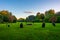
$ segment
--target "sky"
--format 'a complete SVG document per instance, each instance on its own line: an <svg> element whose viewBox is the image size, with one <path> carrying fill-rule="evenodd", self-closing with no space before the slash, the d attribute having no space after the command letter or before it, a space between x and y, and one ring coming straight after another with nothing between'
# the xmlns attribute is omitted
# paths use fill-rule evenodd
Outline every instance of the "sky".
<svg viewBox="0 0 60 40"><path fill-rule="evenodd" d="M57 12L60 11L60 0L0 0L0 11L3 10L9 10L7 11L12 12L12 14L16 16L18 18L25 18L30 15L36 15L37 12L43 13L48 10L50 9L54 9L56 13ZM33 13L28 13L31 12Z"/></svg>

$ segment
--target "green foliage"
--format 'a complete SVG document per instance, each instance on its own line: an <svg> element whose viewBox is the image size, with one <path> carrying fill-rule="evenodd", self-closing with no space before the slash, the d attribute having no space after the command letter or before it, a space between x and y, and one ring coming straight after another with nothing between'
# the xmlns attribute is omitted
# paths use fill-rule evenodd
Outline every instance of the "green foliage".
<svg viewBox="0 0 60 40"><path fill-rule="evenodd" d="M57 16L57 23L60 23L60 16Z"/></svg>
<svg viewBox="0 0 60 40"><path fill-rule="evenodd" d="M39 11L36 15L36 19L39 20L40 20L40 13Z"/></svg>
<svg viewBox="0 0 60 40"><path fill-rule="evenodd" d="M60 17L57 16L60 16L60 12L57 12L55 15L55 10L51 9L47 11L46 10L45 14L41 13L40 15L40 12L37 13L34 20L33 16L35 15L31 16L30 14L27 18L26 16L26 21L31 21L32 21L33 18L34 22L40 22L44 21L45 18L45 22L51 22L49 21L54 15L56 17L57 21L55 22L60 22L59 19L60 21ZM31 19L31 20L30 20L30 19Z"/></svg>
<svg viewBox="0 0 60 40"><path fill-rule="evenodd" d="M33 15L28 16L26 19L29 23L29 20L31 22L35 21L35 16Z"/></svg>
<svg viewBox="0 0 60 40"><path fill-rule="evenodd" d="M13 23L16 23L17 22L17 18L14 16L13 15L14 20L13 18Z"/></svg>
<svg viewBox="0 0 60 40"><path fill-rule="evenodd" d="M8 22L9 20L7 16L3 16L3 20L4 22Z"/></svg>
<svg viewBox="0 0 60 40"><path fill-rule="evenodd" d="M51 9L47 11L46 10L45 15L46 19L50 19L51 17L55 15L55 11Z"/></svg>
<svg viewBox="0 0 60 40"><path fill-rule="evenodd" d="M25 22L25 19L24 18L20 18L16 21L21 22Z"/></svg>
<svg viewBox="0 0 60 40"><path fill-rule="evenodd" d="M0 23L4 22L3 21L3 15L0 14Z"/></svg>
<svg viewBox="0 0 60 40"><path fill-rule="evenodd" d="M56 12L55 16L57 17L57 23L60 23L60 12Z"/></svg>
<svg viewBox="0 0 60 40"><path fill-rule="evenodd" d="M17 18L11 14L13 13L10 12L5 10L1 10L3 11L0 11L0 22L3 22L1 21L6 22L11 22L13 19L13 22L16 22ZM12 18L12 19L8 17L13 16Z"/></svg>
<svg viewBox="0 0 60 40"><path fill-rule="evenodd" d="M0 11L0 23L5 22L17 22L15 21L24 22L30 22L28 21L33 22L43 22L41 21L45 19L45 22L49 22L49 19L53 17L53 16L57 17L57 21L55 21L60 23L60 12L56 12L55 14L55 10L51 9L47 11L46 10L45 14L38 12L37 13L34 17L34 15L29 15L28 18L27 16L25 20L24 18L17 20L17 18L13 15L12 14L12 13L8 11L4 10Z"/></svg>

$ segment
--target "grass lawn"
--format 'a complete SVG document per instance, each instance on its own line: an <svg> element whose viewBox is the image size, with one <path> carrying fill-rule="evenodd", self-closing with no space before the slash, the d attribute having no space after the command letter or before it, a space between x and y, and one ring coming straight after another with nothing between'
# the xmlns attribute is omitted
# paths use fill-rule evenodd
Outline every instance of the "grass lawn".
<svg viewBox="0 0 60 40"><path fill-rule="evenodd" d="M50 23L46 23L46 27L44 28L41 27L41 24L43 23L35 23L32 25L26 25L26 23L22 23L24 24L24 28L19 28L19 24L21 23L16 22L18 23L12 23L11 22L10 27L6 27L8 26L5 24L0 24L0 40L60 40L60 23L56 23L56 27L55 27Z"/></svg>

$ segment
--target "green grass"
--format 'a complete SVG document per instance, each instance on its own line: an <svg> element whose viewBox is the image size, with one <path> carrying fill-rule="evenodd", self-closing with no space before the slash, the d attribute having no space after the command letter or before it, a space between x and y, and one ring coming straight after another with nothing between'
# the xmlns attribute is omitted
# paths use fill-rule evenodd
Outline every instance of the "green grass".
<svg viewBox="0 0 60 40"><path fill-rule="evenodd" d="M26 25L26 23L22 23L24 24L24 28L19 28L19 24L21 23L16 22L18 23L12 23L11 22L10 27L6 27L8 26L5 24L0 24L0 40L60 40L60 23L56 23L56 27L52 27L54 26L50 23L46 23L46 27L44 28L41 27L41 24L43 23L33 23L35 24L28 26L30 25Z"/></svg>

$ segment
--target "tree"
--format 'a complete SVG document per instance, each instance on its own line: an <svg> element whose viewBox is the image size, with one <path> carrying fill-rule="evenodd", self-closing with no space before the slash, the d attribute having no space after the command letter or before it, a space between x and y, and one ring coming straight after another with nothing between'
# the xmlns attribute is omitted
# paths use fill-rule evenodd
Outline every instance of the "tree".
<svg viewBox="0 0 60 40"><path fill-rule="evenodd" d="M37 12L35 20L36 22L40 22L40 12Z"/></svg>
<svg viewBox="0 0 60 40"><path fill-rule="evenodd" d="M3 15L0 14L0 23L4 22L3 21Z"/></svg>
<svg viewBox="0 0 60 40"><path fill-rule="evenodd" d="M14 19L13 16L9 16L9 22L13 22Z"/></svg>
<svg viewBox="0 0 60 40"><path fill-rule="evenodd" d="M10 12L5 10L1 10L3 11L0 11L0 14L4 16L9 16L9 14Z"/></svg>
<svg viewBox="0 0 60 40"><path fill-rule="evenodd" d="M1 19L5 22L8 22L9 18L8 20L9 14L11 12L5 11L7 10L2 10L1 12L0 10L0 14L1 14L3 19Z"/></svg>
<svg viewBox="0 0 60 40"><path fill-rule="evenodd" d="M60 23L60 16L57 16L57 23Z"/></svg>
<svg viewBox="0 0 60 40"><path fill-rule="evenodd" d="M50 22L48 20L53 16L55 15L55 10L51 9L45 12L45 18L46 22Z"/></svg>
<svg viewBox="0 0 60 40"><path fill-rule="evenodd" d="M18 19L16 17L12 15L12 13L6 10L2 10L1 12L0 10L0 15L1 18L0 17L0 21L1 20L2 17L2 19L3 21L4 22L14 22ZM3 16L1 17L1 14Z"/></svg>
<svg viewBox="0 0 60 40"><path fill-rule="evenodd" d="M16 23L17 19L13 14L13 23Z"/></svg>
<svg viewBox="0 0 60 40"><path fill-rule="evenodd" d="M55 16L57 17L57 22L60 23L60 12L56 12Z"/></svg>
<svg viewBox="0 0 60 40"><path fill-rule="evenodd" d="M26 20L24 18L20 18L19 17L18 22L24 22Z"/></svg>
<svg viewBox="0 0 60 40"><path fill-rule="evenodd" d="M33 22L33 24L35 20L35 16L33 15L31 15L27 17L26 20L30 22Z"/></svg>
<svg viewBox="0 0 60 40"><path fill-rule="evenodd" d="M57 21L57 17L55 16L52 17L48 20L51 22L56 22Z"/></svg>
<svg viewBox="0 0 60 40"><path fill-rule="evenodd" d="M39 19L40 19L40 13L39 11L36 15L36 18Z"/></svg>
<svg viewBox="0 0 60 40"><path fill-rule="evenodd" d="M3 16L3 20L4 22L8 22L8 20L9 20L7 16Z"/></svg>
<svg viewBox="0 0 60 40"><path fill-rule="evenodd" d="M45 16L42 12L42 14L40 14L40 20L41 18L43 22L45 17Z"/></svg>
<svg viewBox="0 0 60 40"><path fill-rule="evenodd" d="M55 11L51 9L45 12L46 17L50 18L51 17L55 14Z"/></svg>

